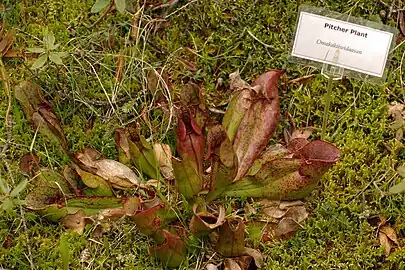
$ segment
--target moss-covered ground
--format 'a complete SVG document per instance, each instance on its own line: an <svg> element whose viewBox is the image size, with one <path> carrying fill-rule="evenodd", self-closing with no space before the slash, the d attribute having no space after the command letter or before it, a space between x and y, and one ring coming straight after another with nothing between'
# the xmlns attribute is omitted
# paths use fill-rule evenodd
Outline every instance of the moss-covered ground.
<svg viewBox="0 0 405 270"><path fill-rule="evenodd" d="M94 0L2 0L5 10L1 11L6 24L5 29L13 31L15 39L12 49L17 50L41 46L42 37L52 31L60 45L58 51L69 53L61 66L49 63L39 70L29 70L36 56L28 54L20 58L3 58L12 88L22 80L31 80L39 84L59 117L71 148L77 150L85 146L95 147L111 158L116 157L113 129L137 121L141 123L146 135L173 145L173 132L167 129L168 122L152 109L157 98L148 92L145 79L150 70L163 68L170 77L171 88L161 87L169 104L183 84L191 80L203 86L207 103L211 108L225 109L230 93L227 89L229 74L238 69L245 80L250 81L264 71L275 68L287 69L286 80L315 74L313 79L303 84L280 85L280 94L282 115L289 111L298 127L312 126L317 128L313 135L319 138L325 100L327 80L321 76L319 70L287 62L299 5L305 3L364 18L376 19L382 10L388 7L379 1L369 0L347 1L325 0L316 1L282 0L213 0L181 1L173 7L152 10L146 6L135 15L112 12L95 24L101 14L90 14ZM405 162L405 151L401 141L396 141L387 110L391 102L404 102L404 66L403 62L405 45L401 43L394 51L388 76L384 85L379 86L351 79L336 82L334 86L326 140L333 142L341 149L341 160L321 181L316 190L305 201L311 214L304 228L300 229L292 239L282 243L270 243L262 246L267 269L405 269L405 195L387 195L388 188L401 181L394 168ZM59 250L60 235L66 231L59 225L50 223L33 213L17 207L13 211L0 212L0 267L15 269L62 269L62 262ZM119 221L111 225L111 231L96 241L91 241L91 230L82 235L68 232L71 269L161 269L160 263L148 257L148 239L136 233L136 228L129 222ZM56 145L52 144L30 127L17 101L11 96L12 133L8 131L5 122L8 100L5 90L0 89L0 143L9 147L0 160L0 176L12 186L26 177L18 169L20 158L32 149L41 159L41 165L59 170L70 161ZM367 216L384 215L396 231L400 240L397 248L387 258L374 228L367 221ZM205 257L202 244L197 239L181 269L199 269L204 267ZM116 80L116 62L120 56L125 59L121 83ZM275 139L281 141L288 121L283 117ZM397 21L391 18L385 23L396 27Z"/></svg>

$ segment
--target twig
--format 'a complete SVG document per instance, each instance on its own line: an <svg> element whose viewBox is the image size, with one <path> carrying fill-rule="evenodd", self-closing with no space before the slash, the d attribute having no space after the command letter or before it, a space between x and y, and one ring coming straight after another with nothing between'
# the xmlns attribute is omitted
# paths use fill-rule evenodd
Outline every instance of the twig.
<svg viewBox="0 0 405 270"><path fill-rule="evenodd" d="M376 183L381 182L386 177L390 170L387 170L378 180L374 180L379 176L376 175L364 188L355 195L353 197L348 204L349 204L353 203L356 198L360 195L364 193L372 184L376 185Z"/></svg>
<svg viewBox="0 0 405 270"><path fill-rule="evenodd" d="M251 37L264 46L271 49L274 49L274 46L269 45L265 43L252 34L248 29L247 32Z"/></svg>
<svg viewBox="0 0 405 270"><path fill-rule="evenodd" d="M189 2L183 6L173 12L168 15L163 18L166 19L175 14L181 10L185 8L189 5L198 1L199 0L193 0Z"/></svg>
<svg viewBox="0 0 405 270"><path fill-rule="evenodd" d="M6 111L5 122L7 129L7 141L6 143L3 147L0 156L3 156L6 152L12 139L12 121L10 113L11 109L11 92L10 85L3 61L2 60L0 56L0 72L4 90L8 99L8 103Z"/></svg>
<svg viewBox="0 0 405 270"><path fill-rule="evenodd" d="M162 4L153 8L152 10L154 11L160 9L166 8L167 7L171 7L175 5L180 1L178 0L174 0L170 1L168 3Z"/></svg>

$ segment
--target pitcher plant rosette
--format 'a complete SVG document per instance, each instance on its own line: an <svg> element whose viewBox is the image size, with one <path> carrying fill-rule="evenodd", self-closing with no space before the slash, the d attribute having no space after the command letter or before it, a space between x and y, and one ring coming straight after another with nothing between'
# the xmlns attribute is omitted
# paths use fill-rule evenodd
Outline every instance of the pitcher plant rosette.
<svg viewBox="0 0 405 270"><path fill-rule="evenodd" d="M108 159L95 149L87 148L75 153L71 152L57 116L50 102L44 99L38 86L30 82L23 82L16 89L15 95L33 128L53 141L58 143L71 159L72 163L60 172L43 168L32 171L31 190L26 199L26 207L53 222L60 222L66 227L82 233L87 225L92 224L96 226L124 217L135 223L139 232L152 238L155 243L149 249L149 253L160 260L165 267L176 267L182 264L187 255L190 236L201 238L223 257L225 266L235 264L241 269L251 267L262 268L263 260L258 249L260 242L281 240L291 237L308 215L301 199L309 195L321 178L339 160L339 151L333 144L320 140L309 141L305 138L293 137L284 145L278 144L268 145L278 125L280 118L278 82L283 71L271 70L261 75L250 85L241 79L238 72L230 74L230 87L233 92L221 124L210 118L197 85L187 85L195 90L192 97L182 98L177 112L176 143L176 157L172 156L170 146L147 140L137 126L130 126L116 130L115 139L119 154L119 161ZM123 196L123 190L130 190L137 196ZM225 207L225 203L233 198L235 202L232 207Z"/></svg>

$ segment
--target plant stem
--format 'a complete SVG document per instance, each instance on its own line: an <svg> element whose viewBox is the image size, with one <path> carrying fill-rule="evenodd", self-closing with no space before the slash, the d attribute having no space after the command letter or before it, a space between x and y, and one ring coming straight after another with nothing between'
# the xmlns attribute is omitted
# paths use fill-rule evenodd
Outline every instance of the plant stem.
<svg viewBox="0 0 405 270"><path fill-rule="evenodd" d="M332 94L333 76L329 76L328 81L326 98L326 102L324 110L322 125L322 131L321 135L322 139L325 139L327 124L329 111L330 109L331 98Z"/></svg>

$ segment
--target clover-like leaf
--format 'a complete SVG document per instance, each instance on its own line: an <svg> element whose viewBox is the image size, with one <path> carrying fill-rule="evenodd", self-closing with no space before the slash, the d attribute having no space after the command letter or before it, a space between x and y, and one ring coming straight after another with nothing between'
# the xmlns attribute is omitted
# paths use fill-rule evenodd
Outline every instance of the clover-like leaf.
<svg viewBox="0 0 405 270"><path fill-rule="evenodd" d="M110 2L110 0L96 0L96 1L92 7L91 9L91 13L97 13L104 9L106 7L107 7Z"/></svg>
<svg viewBox="0 0 405 270"><path fill-rule="evenodd" d="M49 55L49 60L58 65L62 65L63 63L61 56L58 52L50 52Z"/></svg>
<svg viewBox="0 0 405 270"><path fill-rule="evenodd" d="M10 197L17 197L26 187L28 183L28 180L26 179L24 179L20 181L17 185L10 193Z"/></svg>
<svg viewBox="0 0 405 270"><path fill-rule="evenodd" d="M44 53L46 50L44 48L34 47L32 48L27 48L27 52L28 51L32 53Z"/></svg>
<svg viewBox="0 0 405 270"><path fill-rule="evenodd" d="M44 66L48 59L48 55L46 54L41 54L35 61L31 67L33 69L38 69Z"/></svg>
<svg viewBox="0 0 405 270"><path fill-rule="evenodd" d="M125 14L126 8L126 0L115 0L116 8L118 11L119 12L123 14L124 12Z"/></svg>
<svg viewBox="0 0 405 270"><path fill-rule="evenodd" d="M55 40L56 40L54 35L53 32L49 32L48 34L44 36L44 43L47 48L50 49L54 46L55 42Z"/></svg>

